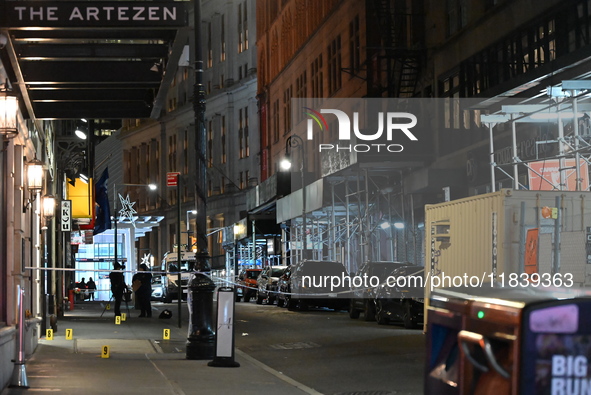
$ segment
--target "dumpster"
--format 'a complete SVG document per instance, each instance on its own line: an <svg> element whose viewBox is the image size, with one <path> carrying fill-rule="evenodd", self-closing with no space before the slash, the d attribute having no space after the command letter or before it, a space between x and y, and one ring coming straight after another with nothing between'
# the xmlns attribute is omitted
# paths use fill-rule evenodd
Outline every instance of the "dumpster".
<svg viewBox="0 0 591 395"><path fill-rule="evenodd" d="M524 287L520 288L504 288L491 286L480 288L444 288L434 290L431 295L427 315L427 351L425 375L425 393L441 395L452 394L537 395L541 394L562 395L591 394L591 370L587 367L591 359L591 291L583 289Z"/></svg>

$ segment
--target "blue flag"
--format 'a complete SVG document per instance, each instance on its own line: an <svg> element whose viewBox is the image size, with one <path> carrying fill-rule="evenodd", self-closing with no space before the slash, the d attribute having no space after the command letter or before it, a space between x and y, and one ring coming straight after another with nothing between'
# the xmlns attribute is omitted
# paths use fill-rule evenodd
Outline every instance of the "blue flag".
<svg viewBox="0 0 591 395"><path fill-rule="evenodd" d="M108 197L107 182L109 175L107 167L103 172L99 180L95 184L95 195L96 213L95 226L93 232L93 236L101 233L108 229L111 229L110 209Z"/></svg>

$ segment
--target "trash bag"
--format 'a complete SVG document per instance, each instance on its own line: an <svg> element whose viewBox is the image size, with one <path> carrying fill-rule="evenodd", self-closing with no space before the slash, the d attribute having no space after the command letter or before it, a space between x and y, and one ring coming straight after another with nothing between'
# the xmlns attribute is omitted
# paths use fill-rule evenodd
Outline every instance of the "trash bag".
<svg viewBox="0 0 591 395"><path fill-rule="evenodd" d="M168 309L166 309L162 311L159 316L159 319L170 319L172 316L172 311Z"/></svg>

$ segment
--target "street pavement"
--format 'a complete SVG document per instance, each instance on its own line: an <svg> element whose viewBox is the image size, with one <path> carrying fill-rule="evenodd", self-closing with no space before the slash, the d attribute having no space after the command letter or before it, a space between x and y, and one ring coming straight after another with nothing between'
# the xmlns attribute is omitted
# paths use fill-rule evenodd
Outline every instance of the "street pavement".
<svg viewBox="0 0 591 395"><path fill-rule="evenodd" d="M126 320L116 326L113 310L105 310L105 302L85 302L76 305L74 310L66 312L65 317L58 319L58 329L51 340L42 337L35 352L27 359L26 368L29 388L5 388L0 395L11 395L44 392L59 392L65 394L103 395L108 394L205 394L318 394L320 393L290 378L236 349L235 359L241 366L236 368L216 367L207 366L210 360L187 360L185 350L188 327L187 304L182 305L183 318L179 329L176 306L165 305L173 312L173 319L159 319L158 315L166 306L153 304L153 318L139 318L139 311L132 308L128 310L122 309L128 315ZM109 346L109 358L102 357L104 346ZM66 339L66 331L71 330L72 340ZM163 339L165 330L171 335L169 340Z"/></svg>

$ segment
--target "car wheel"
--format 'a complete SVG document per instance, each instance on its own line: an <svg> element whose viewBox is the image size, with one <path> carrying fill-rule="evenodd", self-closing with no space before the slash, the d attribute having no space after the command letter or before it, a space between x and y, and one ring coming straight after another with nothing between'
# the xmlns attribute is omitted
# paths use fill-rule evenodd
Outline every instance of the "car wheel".
<svg viewBox="0 0 591 395"><path fill-rule="evenodd" d="M349 307L349 317L352 319L358 319L360 315L360 312L355 308L354 303L355 302L351 301Z"/></svg>
<svg viewBox="0 0 591 395"><path fill-rule="evenodd" d="M172 298L169 294L165 294L167 295L164 298L164 302L167 303L172 303Z"/></svg>
<svg viewBox="0 0 591 395"><path fill-rule="evenodd" d="M256 304L262 304L262 303L264 299L257 290L256 299Z"/></svg>
<svg viewBox="0 0 591 395"><path fill-rule="evenodd" d="M375 304L370 300L366 300L364 304L364 320L367 321L371 321L375 320Z"/></svg>
<svg viewBox="0 0 591 395"><path fill-rule="evenodd" d="M416 329L417 327L416 319L412 316L411 306L412 305L408 302L404 304L404 312L403 317L404 327L407 329Z"/></svg>
<svg viewBox="0 0 591 395"><path fill-rule="evenodd" d="M378 300L374 303L376 303L376 312L375 316L376 320L379 325L385 325L389 323L389 319L387 315L384 310L382 302Z"/></svg>
<svg viewBox="0 0 591 395"><path fill-rule="evenodd" d="M240 302L242 298L241 296L237 294L235 300L236 302Z"/></svg>
<svg viewBox="0 0 591 395"><path fill-rule="evenodd" d="M283 298L277 297L277 307L283 307L285 302Z"/></svg>

